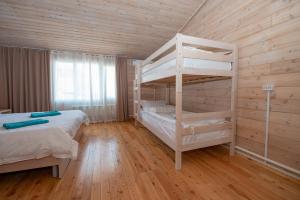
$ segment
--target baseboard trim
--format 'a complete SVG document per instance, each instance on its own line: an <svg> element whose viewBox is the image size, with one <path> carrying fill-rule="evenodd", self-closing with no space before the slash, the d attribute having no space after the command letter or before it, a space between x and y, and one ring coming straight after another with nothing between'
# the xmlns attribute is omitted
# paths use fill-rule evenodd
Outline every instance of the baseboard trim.
<svg viewBox="0 0 300 200"><path fill-rule="evenodd" d="M247 157L274 169L284 174L300 180L300 171L285 165L277 162L273 160L266 158L258 154L252 152L248 150L238 146L235 147L237 153Z"/></svg>

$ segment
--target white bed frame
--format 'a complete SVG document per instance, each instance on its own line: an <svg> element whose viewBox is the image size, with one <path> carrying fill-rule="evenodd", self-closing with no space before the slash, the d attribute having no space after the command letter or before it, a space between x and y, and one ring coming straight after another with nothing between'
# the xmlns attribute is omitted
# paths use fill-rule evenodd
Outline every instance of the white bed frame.
<svg viewBox="0 0 300 200"><path fill-rule="evenodd" d="M169 41L147 58L140 65L136 66L136 75L134 85L135 95L134 108L136 124L140 123L152 132L175 151L175 167L177 170L181 169L181 162L182 152L205 147L229 143L230 145L230 155L234 154L235 139L236 131L236 113L235 109L236 101L237 75L237 70L238 50L236 45L189 36L181 34L176 34L176 36ZM168 85L175 84L176 92L176 142L171 141L164 133L158 132L153 128L154 125L143 121L140 115L141 103L141 85L162 84ZM231 79L232 83L231 96L231 109L219 112L198 113L182 114L182 88L183 84L192 84L210 81L221 80L224 79ZM217 61L227 63L231 63L231 70L199 69L193 69L185 67L183 63L184 58ZM195 133L204 133L229 129L231 133L229 137L219 139L215 138L205 142L200 141L192 144L183 145L182 140L183 136ZM226 123L201 126L194 127L194 131L192 128L182 128L182 122L189 124L195 121L213 119L223 119L225 118L229 120ZM176 58L176 65L169 70L159 70L160 65L169 61ZM212 52L196 51L182 47L188 46Z"/></svg>
<svg viewBox="0 0 300 200"><path fill-rule="evenodd" d="M53 177L62 178L71 160L72 159L63 159L55 158L51 156L49 156L39 159L33 159L12 163L8 164L0 165L0 174L3 173L13 172L18 171L40 168L45 167L52 167L52 175ZM81 138L83 131L85 125L83 123L78 130L74 138L78 143L80 139Z"/></svg>

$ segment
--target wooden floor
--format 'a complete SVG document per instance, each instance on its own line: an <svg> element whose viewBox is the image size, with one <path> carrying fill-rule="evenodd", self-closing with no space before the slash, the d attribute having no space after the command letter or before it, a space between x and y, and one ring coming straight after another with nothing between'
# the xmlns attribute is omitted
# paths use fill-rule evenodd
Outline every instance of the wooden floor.
<svg viewBox="0 0 300 200"><path fill-rule="evenodd" d="M61 199L65 200L72 199L134 199L138 200L145 199L220 199L224 200L253 199L290 199L300 199L300 182L280 175L275 172L241 156L236 156L229 158L227 150L222 147L215 147L183 153L183 169L177 172L174 168L174 153L145 129L141 128L137 129L129 122L123 123L115 123L91 125L86 129L80 144L80 152L78 160L71 162L63 179L60 180L52 177L50 168L0 175L0 199Z"/></svg>

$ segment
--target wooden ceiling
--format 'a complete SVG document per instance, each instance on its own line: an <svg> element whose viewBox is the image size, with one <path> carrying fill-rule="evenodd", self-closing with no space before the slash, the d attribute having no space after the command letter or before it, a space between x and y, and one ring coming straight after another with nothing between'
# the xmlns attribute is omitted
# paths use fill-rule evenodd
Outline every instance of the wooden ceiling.
<svg viewBox="0 0 300 200"><path fill-rule="evenodd" d="M143 59L149 55L172 37L204 0L105 0L61 0L57 1L49 0L0 0L0 44L5 45L78 51L115 55L119 55Z"/></svg>

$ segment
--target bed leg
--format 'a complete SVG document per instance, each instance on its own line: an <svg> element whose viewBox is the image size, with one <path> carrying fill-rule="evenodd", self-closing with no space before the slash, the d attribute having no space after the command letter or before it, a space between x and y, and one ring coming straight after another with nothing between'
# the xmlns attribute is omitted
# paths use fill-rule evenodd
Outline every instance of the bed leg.
<svg viewBox="0 0 300 200"><path fill-rule="evenodd" d="M235 145L232 141L229 145L230 145L230 156L233 156L235 153Z"/></svg>
<svg viewBox="0 0 300 200"><path fill-rule="evenodd" d="M54 177L58 177L58 166L56 165L54 166L52 166L52 176Z"/></svg>
<svg viewBox="0 0 300 200"><path fill-rule="evenodd" d="M70 159L63 159L65 160L61 162L58 166L58 178L62 178L70 162Z"/></svg>
<svg viewBox="0 0 300 200"><path fill-rule="evenodd" d="M182 152L180 151L175 151L175 168L176 170L180 170L181 169L182 157Z"/></svg>
<svg viewBox="0 0 300 200"><path fill-rule="evenodd" d="M60 178L60 180L63 176L67 168L70 161L70 159L65 159L61 161L58 165L52 166L52 176L58 178Z"/></svg>

